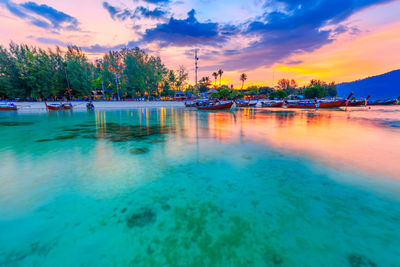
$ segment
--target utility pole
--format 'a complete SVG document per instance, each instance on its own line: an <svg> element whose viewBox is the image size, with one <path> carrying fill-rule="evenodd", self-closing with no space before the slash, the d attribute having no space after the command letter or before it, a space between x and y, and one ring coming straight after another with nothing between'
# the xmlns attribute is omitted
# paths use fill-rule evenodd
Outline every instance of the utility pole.
<svg viewBox="0 0 400 267"><path fill-rule="evenodd" d="M64 67L66 77L68 89L70 102L72 100L71 95L71 91L69 81L66 67Z"/></svg>
<svg viewBox="0 0 400 267"><path fill-rule="evenodd" d="M198 50L196 47L195 52L195 87L197 90L198 82L198 60L199 60L198 56L197 52L198 54Z"/></svg>
<svg viewBox="0 0 400 267"><path fill-rule="evenodd" d="M118 84L118 80L117 73L115 73L116 86L117 90L118 101L120 101L119 89Z"/></svg>

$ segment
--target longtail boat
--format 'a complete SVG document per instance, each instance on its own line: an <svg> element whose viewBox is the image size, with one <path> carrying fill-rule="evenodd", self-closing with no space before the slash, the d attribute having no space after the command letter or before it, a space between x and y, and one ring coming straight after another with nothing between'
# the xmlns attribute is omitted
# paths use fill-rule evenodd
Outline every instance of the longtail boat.
<svg viewBox="0 0 400 267"><path fill-rule="evenodd" d="M10 104L0 104L0 110L7 111L11 111L19 109L16 107L18 106L16 106L12 103Z"/></svg>
<svg viewBox="0 0 400 267"><path fill-rule="evenodd" d="M256 107L258 102L258 99L256 102L252 103L250 101L249 106L250 107Z"/></svg>
<svg viewBox="0 0 400 267"><path fill-rule="evenodd" d="M356 101L352 101L348 103L348 106L362 106L367 104L369 102L367 102L370 97L369 95L368 97L363 100Z"/></svg>
<svg viewBox="0 0 400 267"><path fill-rule="evenodd" d="M239 100L240 101L235 101L237 107L248 107L250 104L250 100L247 102L246 102Z"/></svg>
<svg viewBox="0 0 400 267"><path fill-rule="evenodd" d="M400 97L396 99L391 99L383 101L376 101L368 103L367 105L393 105L397 103L397 102L400 98Z"/></svg>
<svg viewBox="0 0 400 267"><path fill-rule="evenodd" d="M51 110L61 110L63 109L62 105L57 105L49 104L48 105L46 101L44 101L46 108L46 109Z"/></svg>
<svg viewBox="0 0 400 267"><path fill-rule="evenodd" d="M94 110L95 108L93 103L92 102L88 102L86 105L86 108L89 110Z"/></svg>
<svg viewBox="0 0 400 267"><path fill-rule="evenodd" d="M264 107L272 108L277 107L283 107L284 103L285 102L281 101L279 102L261 102L261 106Z"/></svg>
<svg viewBox="0 0 400 267"><path fill-rule="evenodd" d="M346 105L346 103L348 100L353 94L352 92L345 100L343 100L328 102L318 103L318 108L338 108L338 107ZM286 106L289 108L317 108L317 103L315 102L297 102L299 103L289 104Z"/></svg>
<svg viewBox="0 0 400 267"><path fill-rule="evenodd" d="M319 103L319 108L337 108L346 104L346 100L342 100L340 101L336 101L323 103ZM303 103L288 104L287 106L289 108L317 108L316 103L312 103L305 102Z"/></svg>
<svg viewBox="0 0 400 267"><path fill-rule="evenodd" d="M73 108L72 104L63 104L65 103L61 104L61 107L66 110L69 110Z"/></svg>
<svg viewBox="0 0 400 267"><path fill-rule="evenodd" d="M185 101L185 107L196 107L207 104L212 102L212 100L206 99L195 99L197 100L189 101Z"/></svg>
<svg viewBox="0 0 400 267"><path fill-rule="evenodd" d="M197 106L195 102L189 102L185 101L185 107L196 107Z"/></svg>
<svg viewBox="0 0 400 267"><path fill-rule="evenodd" d="M235 101L229 101L231 102L215 104L202 106L198 106L197 109L200 110L219 110L230 109L232 106L234 102Z"/></svg>
<svg viewBox="0 0 400 267"><path fill-rule="evenodd" d="M47 109L50 110L71 110L73 108L72 104L68 104L60 103L59 105L53 104L48 104L46 103L48 102L44 101L45 104Z"/></svg>

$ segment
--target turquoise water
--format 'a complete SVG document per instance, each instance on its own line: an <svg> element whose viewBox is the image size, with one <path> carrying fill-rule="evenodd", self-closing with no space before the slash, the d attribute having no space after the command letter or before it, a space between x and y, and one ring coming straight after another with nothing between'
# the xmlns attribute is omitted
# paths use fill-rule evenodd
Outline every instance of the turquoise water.
<svg viewBox="0 0 400 267"><path fill-rule="evenodd" d="M400 122L400 107L387 107L367 111L355 108L348 111L307 111L243 109L232 112L200 112L195 110L174 108L116 110L89 112L19 113L0 113L0 266L400 266Z"/></svg>

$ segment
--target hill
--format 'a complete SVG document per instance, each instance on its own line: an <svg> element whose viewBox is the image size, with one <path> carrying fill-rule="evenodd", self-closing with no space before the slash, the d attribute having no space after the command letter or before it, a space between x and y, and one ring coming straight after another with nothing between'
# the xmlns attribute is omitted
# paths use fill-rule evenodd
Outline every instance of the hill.
<svg viewBox="0 0 400 267"><path fill-rule="evenodd" d="M396 98L400 96L400 70L395 70L381 75L369 77L365 79L360 80L351 82L338 84L337 87L338 96L344 97L348 95L350 92L354 92L356 97L366 97L370 94L372 99Z"/></svg>

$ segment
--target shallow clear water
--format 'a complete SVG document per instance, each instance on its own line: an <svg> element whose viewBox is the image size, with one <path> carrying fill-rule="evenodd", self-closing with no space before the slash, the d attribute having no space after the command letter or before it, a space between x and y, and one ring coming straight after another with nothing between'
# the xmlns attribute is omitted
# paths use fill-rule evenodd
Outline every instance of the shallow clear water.
<svg viewBox="0 0 400 267"><path fill-rule="evenodd" d="M328 111L243 109L232 112L201 112L176 108L117 110L89 112L21 113L0 113L0 266L328 266L400 266L400 107L388 107L369 110L357 109Z"/></svg>

